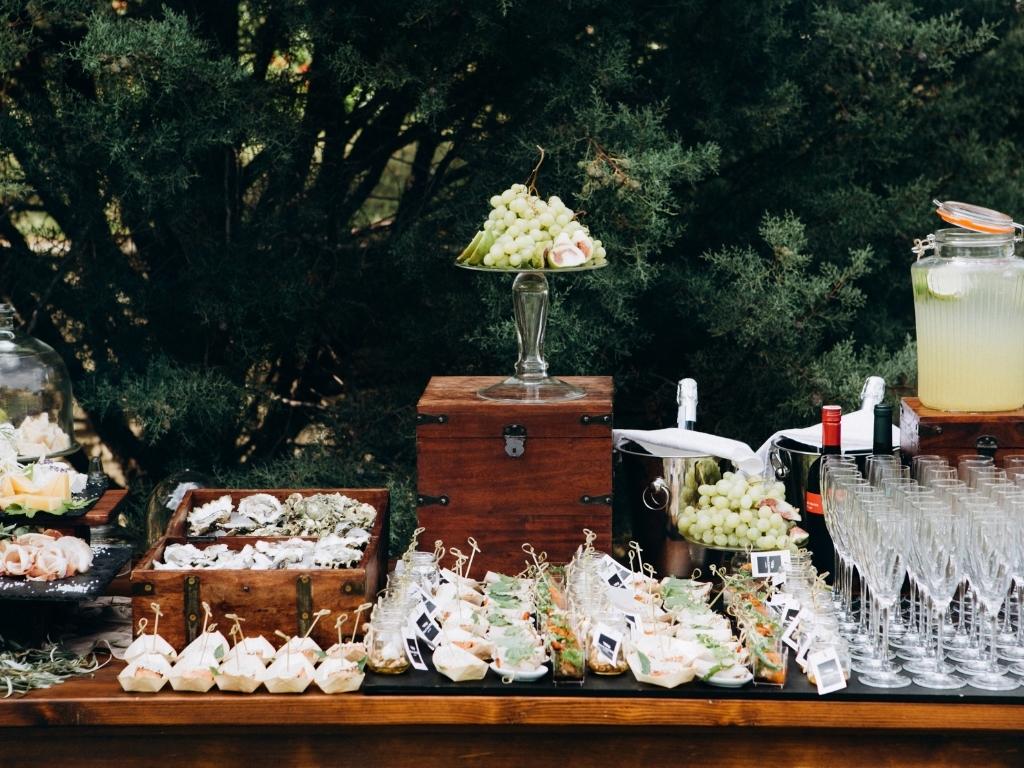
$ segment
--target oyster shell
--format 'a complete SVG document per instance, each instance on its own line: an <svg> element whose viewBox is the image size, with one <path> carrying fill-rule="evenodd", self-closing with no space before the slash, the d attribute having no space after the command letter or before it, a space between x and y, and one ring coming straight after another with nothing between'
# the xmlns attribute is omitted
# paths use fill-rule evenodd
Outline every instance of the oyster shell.
<svg viewBox="0 0 1024 768"><path fill-rule="evenodd" d="M282 518L284 513L284 508L280 501L270 494L261 493L251 495L241 499L238 505L238 514L254 521L254 527L272 525Z"/></svg>
<svg viewBox="0 0 1024 768"><path fill-rule="evenodd" d="M226 523L230 518L234 508L231 497L228 493L216 499L191 510L188 515L189 535L203 535L215 529L218 524Z"/></svg>

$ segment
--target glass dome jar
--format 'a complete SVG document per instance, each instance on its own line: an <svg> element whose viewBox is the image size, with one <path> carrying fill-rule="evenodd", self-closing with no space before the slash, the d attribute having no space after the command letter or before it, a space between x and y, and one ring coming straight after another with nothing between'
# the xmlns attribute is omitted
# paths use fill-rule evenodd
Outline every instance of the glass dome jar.
<svg viewBox="0 0 1024 768"><path fill-rule="evenodd" d="M32 461L42 458L67 456L79 448L74 439L73 398L70 378L63 360L50 346L15 329L15 313L12 305L0 302L0 452L15 453L20 461Z"/></svg>
<svg viewBox="0 0 1024 768"><path fill-rule="evenodd" d="M1024 261L1014 254L1020 227L1004 214L961 203L937 203L940 217L963 228L941 229L915 245L917 260L911 267L918 349L918 396L924 406L945 411L971 411L986 412L1014 410L1024 406Z"/></svg>

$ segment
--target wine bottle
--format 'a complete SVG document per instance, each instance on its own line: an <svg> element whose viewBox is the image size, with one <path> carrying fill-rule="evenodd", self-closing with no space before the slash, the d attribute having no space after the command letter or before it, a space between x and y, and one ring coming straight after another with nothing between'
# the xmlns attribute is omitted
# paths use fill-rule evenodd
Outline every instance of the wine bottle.
<svg viewBox="0 0 1024 768"><path fill-rule="evenodd" d="M885 395L885 391L886 387L884 378L877 376L869 376L865 381L860 394L861 410L865 410L871 412L875 405L883 402Z"/></svg>
<svg viewBox="0 0 1024 768"><path fill-rule="evenodd" d="M874 421L872 455L891 456L893 452L892 439L892 406L888 404L875 404L874 409Z"/></svg>
<svg viewBox="0 0 1024 768"><path fill-rule="evenodd" d="M696 426L697 396L697 382L691 378L686 378L679 381L677 388L677 402L678 406L677 419L678 428L689 430L694 430Z"/></svg>
<svg viewBox="0 0 1024 768"><path fill-rule="evenodd" d="M825 523L821 492L821 474L822 456L841 453L841 407L832 405L822 406L822 446L820 454L809 467L804 500L804 522L809 536L807 544L812 554L812 562L819 573L830 572L834 569L834 548Z"/></svg>

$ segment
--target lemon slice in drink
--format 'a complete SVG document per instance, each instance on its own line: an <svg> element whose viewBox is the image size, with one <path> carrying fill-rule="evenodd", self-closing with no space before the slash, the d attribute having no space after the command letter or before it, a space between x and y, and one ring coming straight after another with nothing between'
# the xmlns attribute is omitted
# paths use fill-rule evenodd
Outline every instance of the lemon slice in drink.
<svg viewBox="0 0 1024 768"><path fill-rule="evenodd" d="M930 295L938 299L951 300L960 298L966 294L970 281L970 276L958 268L946 266L929 271L927 275L927 284Z"/></svg>

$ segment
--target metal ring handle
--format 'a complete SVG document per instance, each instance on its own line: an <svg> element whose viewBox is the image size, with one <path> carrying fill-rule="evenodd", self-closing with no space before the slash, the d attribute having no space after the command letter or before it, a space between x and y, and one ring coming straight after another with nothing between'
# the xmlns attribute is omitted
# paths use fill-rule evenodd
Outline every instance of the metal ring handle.
<svg viewBox="0 0 1024 768"><path fill-rule="evenodd" d="M772 447L769 453L769 461L773 470L777 480L785 480L788 476L790 471L783 461L780 453L777 447Z"/></svg>
<svg viewBox="0 0 1024 768"><path fill-rule="evenodd" d="M664 478L658 477L645 488L642 494L642 501L647 508L653 511L662 511L666 509L671 498L671 494ZM664 493L664 501L658 504L656 494Z"/></svg>

